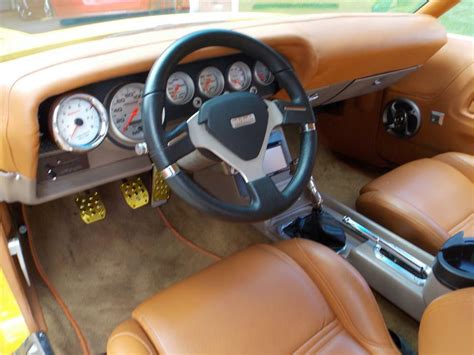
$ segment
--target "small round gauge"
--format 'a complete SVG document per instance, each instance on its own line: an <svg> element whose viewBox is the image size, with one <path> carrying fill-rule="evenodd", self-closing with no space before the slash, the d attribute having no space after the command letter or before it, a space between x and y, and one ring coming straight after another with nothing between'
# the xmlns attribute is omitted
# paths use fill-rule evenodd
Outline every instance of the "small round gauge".
<svg viewBox="0 0 474 355"><path fill-rule="evenodd" d="M233 63L229 69L227 77L229 84L234 90L241 91L248 89L250 85L252 80L252 76L251 71L248 65L243 62L240 61Z"/></svg>
<svg viewBox="0 0 474 355"><path fill-rule="evenodd" d="M140 142L144 140L143 125L141 114L141 104L144 87L144 84L140 83L130 83L122 86L114 91L110 102L109 111L110 125L111 129L109 133L120 142L130 145Z"/></svg>
<svg viewBox="0 0 474 355"><path fill-rule="evenodd" d="M217 96L221 94L224 88L224 77L221 71L215 67L210 67L203 69L199 75L198 84L200 90L202 94L209 98Z"/></svg>
<svg viewBox="0 0 474 355"><path fill-rule="evenodd" d="M88 94L79 93L64 96L53 108L50 124L50 128L53 137L57 145L64 150L81 152L90 150L98 146L103 140L107 134L108 126L107 112L102 103L92 96Z"/></svg>
<svg viewBox="0 0 474 355"><path fill-rule="evenodd" d="M261 62L257 61L254 67L254 75L257 82L262 85L266 86L271 84L274 80L274 76L267 66Z"/></svg>
<svg viewBox="0 0 474 355"><path fill-rule="evenodd" d="M176 105L183 105L189 102L193 98L195 89L193 81L189 75L183 72L174 72L169 78L167 82L166 95L170 102Z"/></svg>

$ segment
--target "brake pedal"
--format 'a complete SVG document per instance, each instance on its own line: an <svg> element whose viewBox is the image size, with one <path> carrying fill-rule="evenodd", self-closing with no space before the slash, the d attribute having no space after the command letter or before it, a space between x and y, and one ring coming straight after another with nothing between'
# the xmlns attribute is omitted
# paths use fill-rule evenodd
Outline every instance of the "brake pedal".
<svg viewBox="0 0 474 355"><path fill-rule="evenodd" d="M166 203L170 197L170 189L168 185L160 172L159 172L154 165L153 169L152 188L152 201L151 203L152 207L157 207L162 205Z"/></svg>
<svg viewBox="0 0 474 355"><path fill-rule="evenodd" d="M81 193L75 197L75 201L80 211L80 217L84 223L89 224L105 219L106 215L106 210L105 206L100 197L99 193L97 191L90 193Z"/></svg>
<svg viewBox="0 0 474 355"><path fill-rule="evenodd" d="M127 180L121 184L120 189L125 201L131 209L136 209L144 206L148 204L149 200L149 194L147 189L140 177L139 177L134 180Z"/></svg>

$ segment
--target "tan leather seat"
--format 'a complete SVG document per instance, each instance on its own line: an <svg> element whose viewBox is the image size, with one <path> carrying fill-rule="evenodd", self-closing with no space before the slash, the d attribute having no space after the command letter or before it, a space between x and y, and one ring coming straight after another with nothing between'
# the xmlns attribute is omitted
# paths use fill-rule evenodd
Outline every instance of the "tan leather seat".
<svg viewBox="0 0 474 355"><path fill-rule="evenodd" d="M435 254L446 240L459 231L464 231L466 236L474 236L474 156L460 153L445 153L430 159L423 159L411 162L397 168L371 182L362 188L356 204L357 210L361 213L431 253Z"/></svg>
<svg viewBox="0 0 474 355"><path fill-rule="evenodd" d="M257 245L213 265L201 272L159 293L143 303L132 313L132 319L125 321L113 333L108 342L107 350L108 354L248 354L328 353L335 354L399 354L391 339L371 290L359 273L342 258L324 246L305 240L294 239L272 245Z"/></svg>
<svg viewBox="0 0 474 355"><path fill-rule="evenodd" d="M458 355L470 355L474 354L474 287L472 287L452 292L438 298L432 302L423 314L419 331L419 351L420 355L428 354L433 355L455 354Z"/></svg>

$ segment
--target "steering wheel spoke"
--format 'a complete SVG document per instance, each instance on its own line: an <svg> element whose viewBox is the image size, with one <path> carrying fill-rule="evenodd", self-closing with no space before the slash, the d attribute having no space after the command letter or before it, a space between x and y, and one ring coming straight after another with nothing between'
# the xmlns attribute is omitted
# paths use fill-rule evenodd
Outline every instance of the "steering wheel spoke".
<svg viewBox="0 0 474 355"><path fill-rule="evenodd" d="M187 123L184 122L165 134L165 140L167 145L165 149L171 163L174 164L180 159L184 157L193 152L196 148L190 139L188 127Z"/></svg>
<svg viewBox="0 0 474 355"><path fill-rule="evenodd" d="M290 101L274 100L275 103L279 109L282 115L282 125L293 124L304 126L308 124L314 123L313 113L312 113L310 108L307 105L299 104Z"/></svg>
<svg viewBox="0 0 474 355"><path fill-rule="evenodd" d="M248 190L250 194L250 207L256 210L279 211L281 207L285 205L285 200L282 194L271 178L272 177L265 176L257 180L252 181L247 184Z"/></svg>

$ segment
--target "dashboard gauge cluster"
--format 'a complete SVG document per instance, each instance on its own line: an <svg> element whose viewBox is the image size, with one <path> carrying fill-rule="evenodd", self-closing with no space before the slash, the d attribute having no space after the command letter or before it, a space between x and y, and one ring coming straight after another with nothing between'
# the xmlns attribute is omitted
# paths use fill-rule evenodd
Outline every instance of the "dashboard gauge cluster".
<svg viewBox="0 0 474 355"><path fill-rule="evenodd" d="M106 110L102 103L94 97L90 95L81 93L64 96L55 105L51 113L50 127L51 133L57 145L62 149L68 151L88 151L98 146L103 140L107 134L109 122Z"/></svg>
<svg viewBox="0 0 474 355"><path fill-rule="evenodd" d="M147 73L142 73L100 82L80 88L76 91L46 100L40 107L40 129L43 134L40 150L49 152L58 148L63 151L79 153L89 151L97 147L107 139L117 146L126 149L132 149L136 144L144 141L143 123L141 113L141 104ZM217 96L236 91L250 91L262 97L273 96L278 90L278 86L272 73L262 62L256 61L242 54L203 60L177 66L176 71L167 79L165 108L166 114L166 122L179 119L187 119L198 110L202 103Z"/></svg>
<svg viewBox="0 0 474 355"><path fill-rule="evenodd" d="M144 140L144 135L141 114L141 104L144 87L144 83L127 83L111 92L109 105L110 135L117 142L127 145L134 145Z"/></svg>

